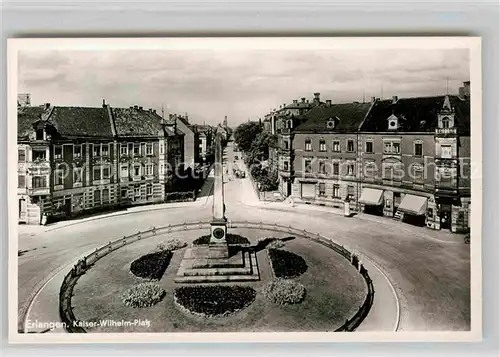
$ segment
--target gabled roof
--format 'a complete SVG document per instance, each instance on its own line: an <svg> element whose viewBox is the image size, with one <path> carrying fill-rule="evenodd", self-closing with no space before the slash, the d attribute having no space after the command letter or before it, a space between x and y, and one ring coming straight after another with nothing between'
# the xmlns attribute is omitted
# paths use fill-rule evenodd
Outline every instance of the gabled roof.
<svg viewBox="0 0 500 357"><path fill-rule="evenodd" d="M41 107L35 106L37 107L22 107L18 108L18 114L17 127L18 131L17 135L18 139L27 140L30 132L33 128L32 124L37 121L41 119L42 115L45 111L45 109Z"/></svg>
<svg viewBox="0 0 500 357"><path fill-rule="evenodd" d="M378 100L370 112L362 126L360 131L377 132L389 132L387 119L392 115L398 117L398 132L433 132L437 126L438 122L438 114L443 108L446 96L429 97L403 98L399 99L395 102L392 100ZM470 130L470 105L468 101L461 100L458 96L449 96L451 105L455 110L455 116L456 126L461 130Z"/></svg>
<svg viewBox="0 0 500 357"><path fill-rule="evenodd" d="M119 137L129 137L133 136L146 137L150 136L155 138L158 134L158 132L161 128L161 117L147 110L144 110L132 108L112 108L112 112L116 128L116 132Z"/></svg>
<svg viewBox="0 0 500 357"><path fill-rule="evenodd" d="M113 134L109 117L107 112L107 108L99 107L59 107L54 107L48 120L52 122L57 131L62 137L113 137Z"/></svg>
<svg viewBox="0 0 500 357"><path fill-rule="evenodd" d="M304 120L302 124L298 125L294 131L299 132L345 132L356 131L364 120L372 105L371 103L355 103L333 104L329 106L316 106L299 119ZM330 118L339 118L333 129L327 128L327 123Z"/></svg>

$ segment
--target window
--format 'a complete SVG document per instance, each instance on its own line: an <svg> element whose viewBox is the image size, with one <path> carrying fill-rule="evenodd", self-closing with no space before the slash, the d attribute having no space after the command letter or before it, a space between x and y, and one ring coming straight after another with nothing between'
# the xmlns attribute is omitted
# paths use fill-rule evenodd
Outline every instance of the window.
<svg viewBox="0 0 500 357"><path fill-rule="evenodd" d="M35 188L46 188L47 186L46 177L44 176L34 176L32 179L32 187Z"/></svg>
<svg viewBox="0 0 500 357"><path fill-rule="evenodd" d="M138 143L134 144L133 148L133 152L135 156L139 156L140 154L140 144L136 144Z"/></svg>
<svg viewBox="0 0 500 357"><path fill-rule="evenodd" d="M304 169L305 173L311 173L312 171L312 160L310 159L305 159L304 162Z"/></svg>
<svg viewBox="0 0 500 357"><path fill-rule="evenodd" d="M102 178L105 179L109 179L110 177L110 167L108 166L104 166L103 169Z"/></svg>
<svg viewBox="0 0 500 357"><path fill-rule="evenodd" d="M123 198L127 198L128 196L128 191L125 187L124 189L121 189L121 197Z"/></svg>
<svg viewBox="0 0 500 357"><path fill-rule="evenodd" d="M99 144L95 144L93 147L93 155L96 156L101 156L101 148Z"/></svg>
<svg viewBox="0 0 500 357"><path fill-rule="evenodd" d="M26 186L26 176L24 175L18 175L18 188L25 188Z"/></svg>
<svg viewBox="0 0 500 357"><path fill-rule="evenodd" d="M289 163L288 161L284 161L283 166L284 171L288 171L289 169Z"/></svg>
<svg viewBox="0 0 500 357"><path fill-rule="evenodd" d="M102 192L102 203L105 204L109 203L109 189L103 189Z"/></svg>
<svg viewBox="0 0 500 357"><path fill-rule="evenodd" d="M340 198L340 186L336 184L334 184L333 187L333 192L332 197L335 198Z"/></svg>
<svg viewBox="0 0 500 357"><path fill-rule="evenodd" d="M82 154L82 146L80 145L74 145L73 148L73 157L76 158L81 158Z"/></svg>
<svg viewBox="0 0 500 357"><path fill-rule="evenodd" d="M153 189L152 185L148 185L146 189L147 190L146 192L147 196L151 196L153 193Z"/></svg>
<svg viewBox="0 0 500 357"><path fill-rule="evenodd" d="M164 145L165 144L161 143L159 145L159 153L160 155L164 154ZM201 144L199 144L200 149L201 148Z"/></svg>
<svg viewBox="0 0 500 357"><path fill-rule="evenodd" d="M325 140L321 139L319 143L319 151L324 152L326 151L326 144Z"/></svg>
<svg viewBox="0 0 500 357"><path fill-rule="evenodd" d="M142 143L140 144L141 148L140 151L141 155L146 155L146 143Z"/></svg>
<svg viewBox="0 0 500 357"><path fill-rule="evenodd" d="M283 141L284 147L284 149L287 150L289 149L289 142L286 140Z"/></svg>
<svg viewBox="0 0 500 357"><path fill-rule="evenodd" d="M94 181L99 180L101 180L101 167L94 167L93 170L93 179Z"/></svg>
<svg viewBox="0 0 500 357"><path fill-rule="evenodd" d="M122 165L120 169L120 177L123 178L128 178L129 174L129 170L128 165Z"/></svg>
<svg viewBox="0 0 500 357"><path fill-rule="evenodd" d="M423 144L421 143L414 143L414 155L420 157L423 155Z"/></svg>
<svg viewBox="0 0 500 357"><path fill-rule="evenodd" d="M319 183L318 187L319 189L319 196L323 197L326 196L326 192L325 183Z"/></svg>
<svg viewBox="0 0 500 357"><path fill-rule="evenodd" d="M26 151L23 149L19 149L18 152L18 162L25 162L26 160Z"/></svg>
<svg viewBox="0 0 500 357"><path fill-rule="evenodd" d="M339 162L333 162L332 170L333 175L339 175L340 167Z"/></svg>
<svg viewBox="0 0 500 357"><path fill-rule="evenodd" d="M424 169L423 165L419 164L414 164L413 166L412 164L412 169L411 174L412 172L412 177L413 181L420 182L422 182L424 178Z"/></svg>
<svg viewBox="0 0 500 357"><path fill-rule="evenodd" d="M441 158L452 158L452 150L451 145L441 145Z"/></svg>
<svg viewBox="0 0 500 357"><path fill-rule="evenodd" d="M383 179L390 180L401 180L404 173L404 170L401 169L401 165L400 164L392 163L384 163L382 167L383 167Z"/></svg>
<svg viewBox="0 0 500 357"><path fill-rule="evenodd" d="M128 147L126 143L121 143L120 146L120 155L128 155Z"/></svg>
<svg viewBox="0 0 500 357"><path fill-rule="evenodd" d="M347 166L347 175L354 175L355 167L356 166L352 163L348 163Z"/></svg>
<svg viewBox="0 0 500 357"><path fill-rule="evenodd" d="M442 126L445 130L446 129L450 127L450 119L448 117L444 117L443 119L442 117Z"/></svg>
<svg viewBox="0 0 500 357"><path fill-rule="evenodd" d="M55 146L54 149L54 158L57 159L62 159L62 153L63 155L62 146Z"/></svg>
<svg viewBox="0 0 500 357"><path fill-rule="evenodd" d="M82 174L83 176L83 168L79 167L75 167L73 171L73 184L76 185L81 185L83 180Z"/></svg>
<svg viewBox="0 0 500 357"><path fill-rule="evenodd" d="M387 154L399 154L400 152L400 142L398 141L384 141L384 153Z"/></svg>
<svg viewBox="0 0 500 357"><path fill-rule="evenodd" d="M141 174L141 167L139 165L135 165L137 166L134 166L134 176L140 176Z"/></svg>
<svg viewBox="0 0 500 357"><path fill-rule="evenodd" d="M164 163L160 164L159 169L159 173L160 175L164 175L164 164L162 164Z"/></svg>
<svg viewBox="0 0 500 357"><path fill-rule="evenodd" d="M109 144L102 144L102 148L101 151L102 151L101 155L104 156L109 156Z"/></svg>
<svg viewBox="0 0 500 357"><path fill-rule="evenodd" d="M152 143L148 143L146 146L146 155L150 155L149 156L153 155L153 145Z"/></svg>
<svg viewBox="0 0 500 357"><path fill-rule="evenodd" d="M349 139L348 141L347 139L347 151L350 152L354 152L354 141Z"/></svg>
<svg viewBox="0 0 500 357"><path fill-rule="evenodd" d="M351 201L355 199L355 187L351 185L350 184L347 188L347 199Z"/></svg>
<svg viewBox="0 0 500 357"><path fill-rule="evenodd" d="M45 136L44 134L45 134L43 129L37 129L36 132L36 140L44 140Z"/></svg>
<svg viewBox="0 0 500 357"><path fill-rule="evenodd" d="M99 204L100 206L101 202L101 191L99 190L95 190L94 193L94 204Z"/></svg>
<svg viewBox="0 0 500 357"><path fill-rule="evenodd" d="M334 142L333 140L333 152L341 152L340 145L340 141L335 140Z"/></svg>
<svg viewBox="0 0 500 357"><path fill-rule="evenodd" d="M128 143L128 154L130 154L134 153L134 143Z"/></svg>
<svg viewBox="0 0 500 357"><path fill-rule="evenodd" d="M140 187L135 187L134 190L134 195L135 197L139 197L141 196L141 192Z"/></svg>
<svg viewBox="0 0 500 357"><path fill-rule="evenodd" d="M319 163L319 172L320 174L324 174L328 173L326 171L326 165L324 160L320 160Z"/></svg>
<svg viewBox="0 0 500 357"><path fill-rule="evenodd" d="M152 176L153 174L153 164L147 164L145 168L146 168L146 175L148 176Z"/></svg>
<svg viewBox="0 0 500 357"><path fill-rule="evenodd" d="M364 144L366 144L366 148L365 152L368 153L373 153L373 142L368 141Z"/></svg>
<svg viewBox="0 0 500 357"><path fill-rule="evenodd" d="M371 178L375 177L377 170L377 165L373 162L369 161L371 162L366 162L364 169L364 176L370 178Z"/></svg>
<svg viewBox="0 0 500 357"><path fill-rule="evenodd" d="M54 184L55 186L64 185L64 179L65 173L64 166L59 166L54 172Z"/></svg>
<svg viewBox="0 0 500 357"><path fill-rule="evenodd" d="M306 139L305 142L305 151L312 151L312 146L311 139Z"/></svg>

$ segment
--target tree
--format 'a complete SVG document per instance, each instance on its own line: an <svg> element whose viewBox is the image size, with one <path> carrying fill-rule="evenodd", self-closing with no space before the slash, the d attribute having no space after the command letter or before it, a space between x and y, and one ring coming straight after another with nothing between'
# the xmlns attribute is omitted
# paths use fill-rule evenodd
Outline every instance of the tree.
<svg viewBox="0 0 500 357"><path fill-rule="evenodd" d="M251 150L253 140L257 137L257 135L261 133L261 128L258 122L247 122L239 125L234 131L234 139L236 143L241 150L246 153Z"/></svg>

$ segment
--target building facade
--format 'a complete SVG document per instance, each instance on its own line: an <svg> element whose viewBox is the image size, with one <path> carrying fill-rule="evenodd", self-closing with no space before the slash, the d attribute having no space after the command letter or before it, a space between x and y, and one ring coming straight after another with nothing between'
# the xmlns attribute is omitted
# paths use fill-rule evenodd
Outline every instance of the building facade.
<svg viewBox="0 0 500 357"><path fill-rule="evenodd" d="M190 124L187 116L183 117L184 116L173 114L169 114L169 121L173 123L174 122L176 123L177 127L184 135L184 164L186 168L194 168L200 161L199 155L200 157L199 142L200 144L199 134L196 129L195 125Z"/></svg>
<svg viewBox="0 0 500 357"><path fill-rule="evenodd" d="M163 201L174 173L183 161L183 134L173 125L166 123L152 110L136 106L128 108L112 108L103 101L102 107L61 107L48 104L38 107L22 107L18 109L18 180L19 222L39 224L43 216L54 217L65 217L77 215L84 211L100 210L110 207Z"/></svg>
<svg viewBox="0 0 500 357"><path fill-rule="evenodd" d="M312 108L299 118L289 118L279 130L278 159L281 192L286 196L292 196L295 202L341 207L348 200L351 209L394 218L433 229L448 229L454 232L468 231L470 210L470 82L465 82L458 95L446 95L433 97L378 99L374 98L368 103L355 103L333 104L329 101Z"/></svg>

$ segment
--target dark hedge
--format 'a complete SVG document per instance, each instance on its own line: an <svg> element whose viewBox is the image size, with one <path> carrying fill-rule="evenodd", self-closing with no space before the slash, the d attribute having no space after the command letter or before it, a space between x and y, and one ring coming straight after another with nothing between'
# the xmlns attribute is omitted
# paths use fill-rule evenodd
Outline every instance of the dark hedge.
<svg viewBox="0 0 500 357"><path fill-rule="evenodd" d="M247 238L240 235L228 233L226 236L226 240L228 244L250 244L250 242ZM210 235L206 235L200 237L193 241L193 245L208 245L210 241Z"/></svg>
<svg viewBox="0 0 500 357"><path fill-rule="evenodd" d="M208 316L223 316L240 310L246 307L252 303L256 296L256 291L252 288L248 286L213 285L211 286L185 286L174 289L174 296L179 304L191 312Z"/></svg>
<svg viewBox="0 0 500 357"><path fill-rule="evenodd" d="M307 264L304 259L300 256L294 253L284 250L280 249L270 248L268 251L274 273L277 278L293 278L299 276L304 273L307 269Z"/></svg>
<svg viewBox="0 0 500 357"><path fill-rule="evenodd" d="M133 274L139 277L147 279L160 280L168 266L173 255L171 251L159 251L142 256L131 263L130 269Z"/></svg>

